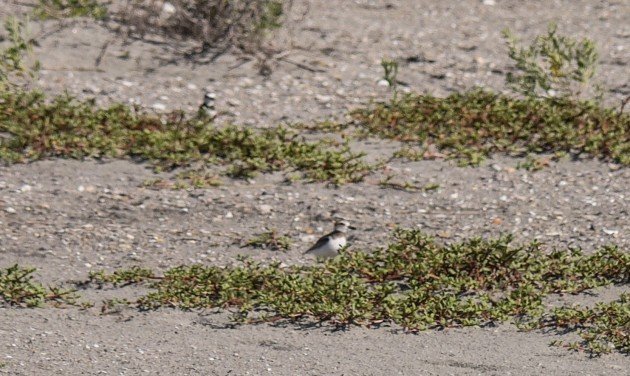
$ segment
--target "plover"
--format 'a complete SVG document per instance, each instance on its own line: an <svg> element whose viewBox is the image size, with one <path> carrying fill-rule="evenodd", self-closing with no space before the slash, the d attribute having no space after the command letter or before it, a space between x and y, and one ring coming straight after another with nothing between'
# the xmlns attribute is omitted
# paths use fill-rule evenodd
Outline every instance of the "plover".
<svg viewBox="0 0 630 376"><path fill-rule="evenodd" d="M206 92L204 96L204 98L203 102L199 108L199 110L204 112L209 116L213 118L217 116L218 112L216 111L215 106L216 94L212 92Z"/></svg>
<svg viewBox="0 0 630 376"><path fill-rule="evenodd" d="M309 254L313 255L317 258L332 258L338 255L338 251L346 245L346 234L349 229L353 229L355 228L350 226L348 221L344 220L340 220L335 223L334 230L330 233L323 236L309 249L303 254Z"/></svg>

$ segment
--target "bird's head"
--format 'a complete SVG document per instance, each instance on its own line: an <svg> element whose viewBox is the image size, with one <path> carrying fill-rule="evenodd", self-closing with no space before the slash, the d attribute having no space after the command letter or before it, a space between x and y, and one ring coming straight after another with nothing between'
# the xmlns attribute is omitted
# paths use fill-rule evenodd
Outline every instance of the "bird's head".
<svg viewBox="0 0 630 376"><path fill-rule="evenodd" d="M349 221L345 220L339 220L335 222L335 226L334 227L335 231L343 232L347 232L349 228L350 229L357 229L354 227L350 226L350 225Z"/></svg>

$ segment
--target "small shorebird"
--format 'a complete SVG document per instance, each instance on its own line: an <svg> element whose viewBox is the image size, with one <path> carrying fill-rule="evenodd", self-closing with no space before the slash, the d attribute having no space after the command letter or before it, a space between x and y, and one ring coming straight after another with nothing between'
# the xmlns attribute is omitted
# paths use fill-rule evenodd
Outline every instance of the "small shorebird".
<svg viewBox="0 0 630 376"><path fill-rule="evenodd" d="M217 110L216 112L215 106L216 94L212 92L207 92L204 94L204 98L203 102L199 108L199 110L204 112L209 116L214 119L218 114Z"/></svg>
<svg viewBox="0 0 630 376"><path fill-rule="evenodd" d="M335 223L334 230L330 233L323 236L309 249L303 254L309 254L313 255L317 258L332 258L338 255L338 251L346 245L346 234L349 229L353 229L355 228L350 226L348 221L344 220L340 220Z"/></svg>

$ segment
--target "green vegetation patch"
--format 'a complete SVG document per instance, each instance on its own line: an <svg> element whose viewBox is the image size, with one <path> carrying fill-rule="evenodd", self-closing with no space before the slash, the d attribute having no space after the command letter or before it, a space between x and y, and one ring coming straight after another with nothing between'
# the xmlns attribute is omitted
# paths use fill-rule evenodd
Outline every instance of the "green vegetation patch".
<svg viewBox="0 0 630 376"><path fill-rule="evenodd" d="M376 104L353 112L353 116L362 131L366 134L418 144L424 149L435 147L448 157L458 159L464 164L476 165L491 153L498 152L521 156L530 153L562 153L581 154L612 161L626 166L630 165L630 114L602 107L595 102L571 100L567 98L548 98L530 97L519 99L484 91L453 94L443 99L429 95L407 94L394 101ZM422 156L424 151L417 151L414 155Z"/></svg>
<svg viewBox="0 0 630 376"><path fill-rule="evenodd" d="M284 235L280 235L276 230L273 229L257 235L252 238L248 240L245 246L249 246L257 248L268 248L272 250L281 250L285 251L289 250L291 245L291 241L290 237Z"/></svg>
<svg viewBox="0 0 630 376"><path fill-rule="evenodd" d="M89 283L95 284L101 287L106 284L110 284L116 287L120 287L128 285L135 284L148 280L159 278L154 275L154 272L149 269L138 267L131 267L133 268L116 270L114 273L108 274L103 271L94 271L89 273Z"/></svg>
<svg viewBox="0 0 630 376"><path fill-rule="evenodd" d="M394 232L394 240L386 247L370 253L344 251L337 257L322 264L284 267L279 263L264 265L242 257L238 265L223 267L197 264L172 268L159 277L149 269L137 267L119 270L113 273L93 272L84 286L95 285L99 288L109 285L116 287L143 284L152 290L134 302L115 298L104 303L102 313L112 312L123 306L149 310L161 308L196 309L219 308L232 310L236 322L245 323L282 322L303 323L324 322L340 327L359 325L371 327L394 324L409 332L438 328L489 325L502 322L513 322L523 330L549 329L561 334L576 330L583 341L571 343L555 342L566 347L597 355L613 351L628 353L630 299L624 294L615 302L597 305L593 308L562 307L547 311L543 299L551 294L576 294L598 287L612 284L627 285L630 281L630 254L614 246L607 246L589 255L577 249L548 251L536 242L514 246L508 236L492 240L476 238L444 246L420 231L399 229ZM63 294L30 281L33 270L14 267L0 271L0 297L10 304L36 306L48 301L57 301Z"/></svg>
<svg viewBox="0 0 630 376"><path fill-rule="evenodd" d="M241 266L225 267L196 265L179 267L166 271L165 276L149 285L156 290L137 300L137 306L142 309L169 307L188 309L218 307L236 309L236 319L243 322L310 321L324 321L340 326L355 324L371 326L389 323L400 325L405 331L417 331L433 328L488 325L497 322L512 321L518 323L537 321L544 313L543 298L550 294L579 293L599 286L630 283L630 255L613 246L605 247L589 256L576 249L546 252L538 242L514 247L509 236L488 241L477 238L450 245L441 245L417 230L398 230L392 243L386 248L371 253L346 252L322 265L283 268L278 264L264 266L245 258ZM560 328L563 321L540 321Z"/></svg>
<svg viewBox="0 0 630 376"><path fill-rule="evenodd" d="M5 47L0 49L0 92L16 89L24 85L35 77L39 67L39 62L35 60L30 62L30 64L26 62L27 58L32 58L32 47L36 42L28 36L28 20L20 20L15 17L8 17L4 22L4 27L6 34L6 39L10 43ZM1 41L4 36L0 36Z"/></svg>
<svg viewBox="0 0 630 376"><path fill-rule="evenodd" d="M177 167L189 167L194 162L226 165L228 176L248 178L259 172L268 172L284 170L296 170L302 172L304 178L313 181L326 181L338 184L360 181L375 168L364 162L361 154L352 152L347 144L335 146L326 141L306 142L295 133L283 127L261 130L256 130L234 126L216 127L203 115L188 117L179 112L161 116L147 114L138 109L119 104L104 108L97 108L92 101L81 102L67 96L56 97L48 103L42 94L34 92L4 92L0 96L0 160L7 162L31 161L49 157L77 158L128 157L151 162L157 169L169 169ZM196 185L208 180L203 177L195 180L195 174L183 176Z"/></svg>
<svg viewBox="0 0 630 376"><path fill-rule="evenodd" d="M73 290L68 290L56 287L45 287L41 284L33 280L34 268L24 268L17 265L14 265L5 269L0 269L0 301L12 306L29 307L38 307L45 303L62 304L74 304L76 297Z"/></svg>
<svg viewBox="0 0 630 376"><path fill-rule="evenodd" d="M626 354L630 354L630 294L622 294L620 298L610 303L600 303L590 308L576 306L556 308L550 313L543 316L533 327L540 328L549 328L561 334L578 331L582 341L571 342L555 341L554 344L578 351L586 351L594 355L608 353L615 351Z"/></svg>
<svg viewBox="0 0 630 376"><path fill-rule="evenodd" d="M107 8L105 4L101 4L96 0L40 0L35 10L35 14L41 19L58 18L91 17L95 19L104 19L107 15Z"/></svg>
<svg viewBox="0 0 630 376"><path fill-rule="evenodd" d="M508 55L515 65L516 72L508 72L506 82L514 91L526 96L544 97L549 96L557 96L578 98L588 91L602 91L598 84L593 85L591 81L595 75L598 65L598 55L595 43L586 37L581 40L559 34L556 23L550 23L546 34L538 35L529 46L521 46L516 36L508 29L504 30L503 34L508 50Z"/></svg>

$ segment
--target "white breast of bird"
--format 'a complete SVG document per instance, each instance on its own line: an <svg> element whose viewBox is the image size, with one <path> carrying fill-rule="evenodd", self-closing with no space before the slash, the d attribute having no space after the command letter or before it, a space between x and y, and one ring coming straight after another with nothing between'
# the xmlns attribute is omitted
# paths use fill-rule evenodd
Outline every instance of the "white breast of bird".
<svg viewBox="0 0 630 376"><path fill-rule="evenodd" d="M345 237L334 238L334 237L320 247L312 251L312 254L318 257L333 257L337 255L338 251L346 245L346 241Z"/></svg>

